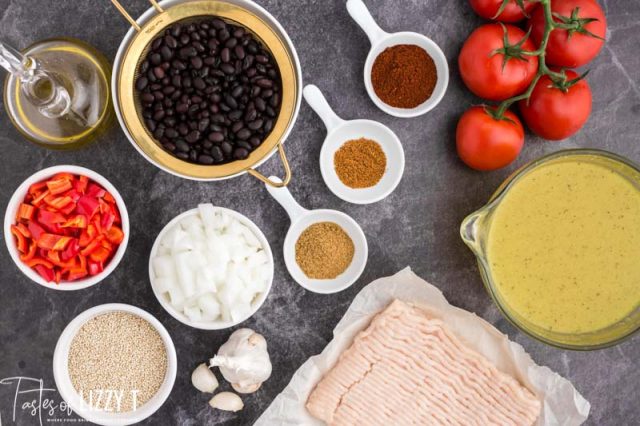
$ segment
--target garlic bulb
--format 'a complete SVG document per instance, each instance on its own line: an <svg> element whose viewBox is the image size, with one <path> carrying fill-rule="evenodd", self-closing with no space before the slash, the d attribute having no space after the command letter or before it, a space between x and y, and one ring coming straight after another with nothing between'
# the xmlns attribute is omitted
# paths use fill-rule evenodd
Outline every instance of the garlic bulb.
<svg viewBox="0 0 640 426"><path fill-rule="evenodd" d="M267 349L267 343L263 336L247 328L236 330L231 336L228 341L219 348L217 355L210 360L210 366L218 366L225 379L232 384L234 390L240 393L251 393L256 391L264 381L271 376L272 367Z"/></svg>
<svg viewBox="0 0 640 426"><path fill-rule="evenodd" d="M235 412L239 411L243 409L244 405L240 397L234 393L228 392L220 392L213 397L209 402L210 406L214 408L226 411L230 411Z"/></svg>
<svg viewBox="0 0 640 426"><path fill-rule="evenodd" d="M191 378L193 386L200 391L206 393L213 393L219 384L214 374L205 363L201 363L193 372Z"/></svg>

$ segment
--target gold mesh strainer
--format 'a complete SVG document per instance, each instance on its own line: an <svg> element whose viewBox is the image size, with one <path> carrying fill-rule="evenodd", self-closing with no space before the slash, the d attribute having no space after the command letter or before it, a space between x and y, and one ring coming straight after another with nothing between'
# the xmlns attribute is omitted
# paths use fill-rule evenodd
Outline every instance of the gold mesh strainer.
<svg viewBox="0 0 640 426"><path fill-rule="evenodd" d="M199 180L215 180L229 178L247 172L269 185L284 186L290 181L291 173L282 144L294 123L300 104L300 69L296 54L290 41L278 24L267 19L267 12L258 13L261 8L246 0L191 0L162 2L170 5L164 8L154 0L149 0L157 13L140 25L132 18L117 0L110 0L136 30L133 36L124 39L119 51L114 70L114 94L117 114L130 139L144 156L155 165L178 176ZM174 157L163 149L146 128L141 115L141 108L134 87L140 63L146 55L153 39L171 25L179 21L185 21L206 16L217 16L229 22L243 26L262 42L272 54L280 71L282 83L282 95L280 111L270 135L247 158L220 165L203 166L186 162ZM282 183L272 181L254 169L272 155L278 149L285 171L285 176ZM251 4L252 8L244 7L243 4Z"/></svg>

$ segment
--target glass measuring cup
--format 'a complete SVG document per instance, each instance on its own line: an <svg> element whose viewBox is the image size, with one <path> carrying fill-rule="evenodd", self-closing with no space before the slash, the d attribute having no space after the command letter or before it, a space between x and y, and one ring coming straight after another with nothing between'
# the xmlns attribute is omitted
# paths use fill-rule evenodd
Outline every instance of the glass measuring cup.
<svg viewBox="0 0 640 426"><path fill-rule="evenodd" d="M405 162L403 147L399 139L392 130L380 123L372 120L344 120L335 114L319 89L314 85L307 85L302 92L306 101L323 121L327 130L327 135L322 145L320 156L320 169L325 183L334 194L344 200L356 204L369 204L382 200L395 190L403 175ZM352 188L344 184L337 175L334 162L334 157L337 150L347 141L364 138L372 140L379 144L386 156L387 166L384 174L378 183L368 188Z"/></svg>
<svg viewBox="0 0 640 426"><path fill-rule="evenodd" d="M562 348L578 350L591 350L614 345L635 333L640 327L640 307L633 310L621 320L598 330L572 333L555 331L538 325L527 319L523 313L509 306L506 299L501 293L494 274L494 268L489 259L489 234L497 210L505 198L524 176L533 171L549 164L572 160L591 163L622 177L640 192L640 168L625 158L604 151L583 149L560 151L541 158L526 165L511 176L500 186L487 205L466 217L462 223L460 231L463 240L476 256L483 281L488 292L505 317L514 325L532 337L545 343ZM518 280L514 278L512 282L517 285ZM590 228L583 232L592 232Z"/></svg>
<svg viewBox="0 0 640 426"><path fill-rule="evenodd" d="M291 225L286 235L283 247L283 253L286 266L290 274L298 284L310 291L323 294L337 293L347 288L357 280L364 270L368 256L368 247L365 235L358 223L349 216L339 211L326 209L309 210L300 206L286 187L277 187L265 185L268 192L287 212L291 221ZM351 264L343 273L334 279L321 280L308 278L296 262L295 245L303 231L312 225L321 222L331 222L337 224L348 234L354 245L354 254ZM277 182L279 178L273 176L269 178Z"/></svg>
<svg viewBox="0 0 640 426"><path fill-rule="evenodd" d="M444 96L448 85L449 77L449 69L446 57L438 45L429 38L416 32L404 32L388 33L380 28L362 0L347 0L347 7L348 13L367 35L371 43L371 47L364 66L364 80L366 89L370 98L382 111L394 116L408 118L422 115L435 108ZM393 107L383 102L376 94L371 81L372 68L376 58L386 49L393 46L402 44L415 45L425 50L434 61L437 73L437 81L431 97L415 108L407 109Z"/></svg>

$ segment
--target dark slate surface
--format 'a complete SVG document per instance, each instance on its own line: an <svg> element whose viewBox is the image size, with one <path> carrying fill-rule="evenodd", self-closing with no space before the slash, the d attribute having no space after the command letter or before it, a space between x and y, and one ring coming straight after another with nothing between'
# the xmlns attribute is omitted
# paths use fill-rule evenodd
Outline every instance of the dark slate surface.
<svg viewBox="0 0 640 426"><path fill-rule="evenodd" d="M404 145L407 161L404 178L392 196L372 206L355 206L338 200L324 185L317 165L324 130L321 122L305 103L286 147L295 174L290 190L308 208L334 208L349 213L362 225L370 245L369 265L360 280L351 289L330 297L309 293L294 283L286 272L281 252L289 220L256 179L246 176L220 183L196 183L165 174L141 158L117 126L91 147L75 152L52 152L27 143L11 125L5 112L0 115L1 170L0 201L3 211L14 189L32 173L50 165L75 164L89 167L110 179L123 195L131 216L132 232L126 256L115 272L99 286L74 293L49 291L32 283L17 270L2 243L0 256L0 377L23 376L43 379L45 386L54 386L51 368L52 355L58 336L69 321L85 309L108 302L123 302L142 307L158 317L168 329L177 347L180 368L171 398L145 425L251 424L288 382L295 370L310 356L321 351L331 337L331 331L355 295L365 284L410 265L416 273L439 287L453 304L477 313L524 346L535 360L569 378L593 405L589 425L640 425L640 406L637 399L640 341L637 337L610 349L587 353L558 350L524 336L505 321L485 293L472 255L459 238L458 227L464 216L482 205L511 170L548 152L575 147L605 148L640 162L640 60L638 56L640 4L637 0L602 1L609 23L608 43L592 66L589 78L594 94L593 114L581 133L562 143L547 143L529 135L522 155L510 168L486 174L474 172L457 161L454 145L455 122L464 109L479 101L464 89L456 69L456 56L466 36L481 22L464 1L432 0L368 0L368 4L384 29L421 31L439 43L450 61L452 77L447 95L438 108L422 118L402 120L385 115L367 98L362 81L362 67L369 47L368 40L348 16L342 0L260 0L290 34L301 59L304 82L317 84L343 118L369 118L381 121L396 131ZM275 373L258 393L245 398L246 409L236 415L217 412L207 406L207 397L196 393L188 380L193 367L213 354L231 331L208 332L191 329L171 318L158 304L149 286L147 272L148 255L156 234L172 217L204 201L240 211L258 224L272 245L276 262L274 287L261 311L244 324L267 336ZM0 37L20 48L40 39L61 35L77 37L95 45L112 60L128 25L107 0L62 1L32 0L0 0ZM12 425L13 386L0 386L0 412L2 424ZM15 425L33 425L39 421L18 407ZM136 16L149 5L145 1L126 0L123 4ZM280 173L275 157L260 169L265 173ZM66 417L43 413L43 420Z"/></svg>

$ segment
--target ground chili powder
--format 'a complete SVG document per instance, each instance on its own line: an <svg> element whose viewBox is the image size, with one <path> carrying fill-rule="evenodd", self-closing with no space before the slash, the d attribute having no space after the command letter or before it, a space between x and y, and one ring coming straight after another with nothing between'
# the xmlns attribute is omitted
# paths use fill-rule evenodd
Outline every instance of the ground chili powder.
<svg viewBox="0 0 640 426"><path fill-rule="evenodd" d="M418 46L405 44L389 47L379 54L373 64L371 78L373 87L376 94L383 102L393 107L410 109L418 106L431 97L437 81L437 71L434 61L425 50Z"/></svg>
<svg viewBox="0 0 640 426"><path fill-rule="evenodd" d="M344 143L334 154L334 164L336 173L341 181L346 185L352 188L367 188L376 185L384 175L387 163L385 153L379 144L371 139L361 138L356 140L350 140Z"/></svg>

